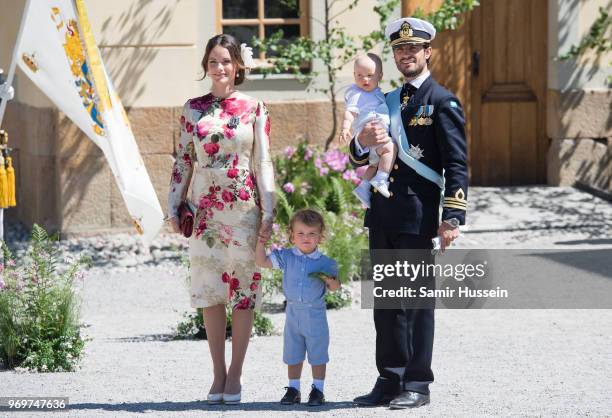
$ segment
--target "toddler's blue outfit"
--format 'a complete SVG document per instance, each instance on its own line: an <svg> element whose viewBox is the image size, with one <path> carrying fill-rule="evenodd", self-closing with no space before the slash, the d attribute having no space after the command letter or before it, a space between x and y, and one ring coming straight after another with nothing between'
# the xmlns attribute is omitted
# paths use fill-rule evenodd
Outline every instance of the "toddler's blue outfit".
<svg viewBox="0 0 612 418"><path fill-rule="evenodd" d="M331 276L337 277L338 269L336 261L324 255L318 249L309 254L304 254L298 248L294 247L289 249L281 249L273 250L270 255L270 260L274 268L283 270L283 292L287 301L284 334L283 361L290 366L304 361L306 352L308 355L308 362L312 365L326 364L329 360L328 350L329 342L329 331L326 314L326 305L324 299L326 288L325 284L321 279L309 277L312 273L323 272Z"/></svg>

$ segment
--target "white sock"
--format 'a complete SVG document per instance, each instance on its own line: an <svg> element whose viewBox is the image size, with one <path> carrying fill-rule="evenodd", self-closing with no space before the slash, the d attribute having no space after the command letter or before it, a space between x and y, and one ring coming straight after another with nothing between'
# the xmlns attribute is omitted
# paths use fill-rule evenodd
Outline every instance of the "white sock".
<svg viewBox="0 0 612 418"><path fill-rule="evenodd" d="M363 179L359 185L358 188L364 189L368 191L371 186L370 182L366 179Z"/></svg>
<svg viewBox="0 0 612 418"><path fill-rule="evenodd" d="M289 379L289 383L288 386L294 388L299 391L300 391L300 379Z"/></svg>
<svg viewBox="0 0 612 418"><path fill-rule="evenodd" d="M389 177L389 173L383 172L385 171L378 170L372 181L387 181Z"/></svg>
<svg viewBox="0 0 612 418"><path fill-rule="evenodd" d="M324 392L324 379L313 379L313 386L317 389L322 392Z"/></svg>

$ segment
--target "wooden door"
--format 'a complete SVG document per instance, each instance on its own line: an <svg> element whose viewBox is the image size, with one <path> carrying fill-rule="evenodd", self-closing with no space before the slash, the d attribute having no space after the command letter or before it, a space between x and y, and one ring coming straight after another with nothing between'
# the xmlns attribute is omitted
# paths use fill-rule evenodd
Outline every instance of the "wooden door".
<svg viewBox="0 0 612 418"><path fill-rule="evenodd" d="M456 30L439 33L432 44L434 50L430 68L435 79L457 95L462 102L466 115L471 185L495 186L546 183L546 155L548 140L546 134L547 40L547 0L482 0L470 15L463 17L465 23ZM440 6L442 1L403 0L402 16L410 16L417 6L429 12Z"/></svg>
<svg viewBox="0 0 612 418"><path fill-rule="evenodd" d="M547 39L547 2L543 0L483 0L480 7L474 10L472 18L472 66L471 77L472 99L471 117L472 127L471 156L472 184L488 186L517 185L542 183L546 181L546 155L548 140L546 135Z"/></svg>

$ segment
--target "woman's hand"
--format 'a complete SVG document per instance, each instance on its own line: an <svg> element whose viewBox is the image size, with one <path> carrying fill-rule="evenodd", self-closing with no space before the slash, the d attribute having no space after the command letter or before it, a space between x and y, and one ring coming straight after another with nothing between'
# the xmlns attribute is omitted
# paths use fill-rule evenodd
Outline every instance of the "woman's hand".
<svg viewBox="0 0 612 418"><path fill-rule="evenodd" d="M167 222L170 223L172 231L175 233L181 233L180 227L179 224L179 220L178 216L174 216L174 217L169 218L168 217Z"/></svg>
<svg viewBox="0 0 612 418"><path fill-rule="evenodd" d="M268 242L272 235L272 222L268 221L264 221L261 226L259 231L258 238L260 242L264 244Z"/></svg>

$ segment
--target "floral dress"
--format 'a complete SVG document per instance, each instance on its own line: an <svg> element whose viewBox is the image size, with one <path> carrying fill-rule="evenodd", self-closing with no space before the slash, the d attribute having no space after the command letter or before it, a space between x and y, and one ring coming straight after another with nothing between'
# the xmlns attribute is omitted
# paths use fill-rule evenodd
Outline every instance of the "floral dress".
<svg viewBox="0 0 612 418"><path fill-rule="evenodd" d="M243 94L223 99L208 94L202 97L189 100L184 107L180 122L181 131L177 157L173 168L168 202L170 216L177 215L177 210L192 177L190 200L196 207L194 231L189 241L191 305L197 308L225 304L229 301L232 309L244 309L259 308L261 304L261 274L255 263L255 248L259 226L262 220L271 221L273 214L275 190L273 169L269 143L270 123L267 110L263 103Z"/></svg>

